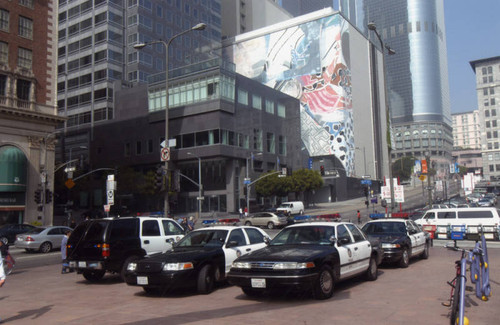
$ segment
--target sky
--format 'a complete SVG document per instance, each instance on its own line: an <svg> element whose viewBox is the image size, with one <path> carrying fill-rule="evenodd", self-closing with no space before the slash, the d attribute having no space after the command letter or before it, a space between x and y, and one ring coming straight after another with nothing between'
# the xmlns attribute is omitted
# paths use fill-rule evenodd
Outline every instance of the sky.
<svg viewBox="0 0 500 325"><path fill-rule="evenodd" d="M500 21L498 17L500 13L500 0L444 0L448 61L448 68L450 95L451 113L457 113L471 111L477 109L476 78L469 62L490 57L500 56Z"/></svg>

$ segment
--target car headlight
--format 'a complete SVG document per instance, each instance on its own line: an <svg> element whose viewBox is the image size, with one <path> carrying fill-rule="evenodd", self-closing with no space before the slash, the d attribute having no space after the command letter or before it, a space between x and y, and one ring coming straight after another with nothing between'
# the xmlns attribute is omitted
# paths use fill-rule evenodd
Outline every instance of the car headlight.
<svg viewBox="0 0 500 325"><path fill-rule="evenodd" d="M163 266L163 270L166 271L178 271L190 269L193 269L194 267L192 262L184 262L180 263L168 263Z"/></svg>
<svg viewBox="0 0 500 325"><path fill-rule="evenodd" d="M304 269L311 268L315 267L315 264L312 262L301 263L293 262L278 262L280 263L276 263L273 267L274 270L278 270L297 269Z"/></svg>
<svg viewBox="0 0 500 325"><path fill-rule="evenodd" d="M136 270L137 264L138 263L132 262L128 264L127 267L127 271L135 272L134 271Z"/></svg>
<svg viewBox="0 0 500 325"><path fill-rule="evenodd" d="M245 269L249 269L251 268L251 264L248 262L233 262L232 267L232 268Z"/></svg>
<svg viewBox="0 0 500 325"><path fill-rule="evenodd" d="M400 246L402 245L398 244L382 243L382 248L397 248L402 247Z"/></svg>

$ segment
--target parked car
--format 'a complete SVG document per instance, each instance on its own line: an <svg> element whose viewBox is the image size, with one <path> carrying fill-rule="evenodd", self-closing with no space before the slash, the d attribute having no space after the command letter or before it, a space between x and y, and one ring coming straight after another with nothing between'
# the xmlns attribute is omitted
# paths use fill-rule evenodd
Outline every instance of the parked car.
<svg viewBox="0 0 500 325"><path fill-rule="evenodd" d="M498 196L500 196L500 189L496 188L492 190L492 193Z"/></svg>
<svg viewBox="0 0 500 325"><path fill-rule="evenodd" d="M140 260L129 262L126 271L125 280L128 285L139 286L148 293L164 293L174 288L195 287L199 293L208 294L213 290L215 282L223 281L233 262L238 256L248 254L266 246L264 238L268 238L267 234L258 228L252 227L217 226L208 228L198 229L191 232L174 245L173 249L165 253L147 257Z"/></svg>
<svg viewBox="0 0 500 325"><path fill-rule="evenodd" d="M68 227L60 226L52 226L48 227L40 227L33 229L27 233L23 234L17 235L15 243L14 242L16 248L24 248L28 252L37 250L42 253L48 253L54 249L60 249L61 245L62 239L67 231L72 229Z"/></svg>
<svg viewBox="0 0 500 325"><path fill-rule="evenodd" d="M384 254L379 246L374 246L354 224L346 222L315 222L291 225L280 231L266 247L251 254L239 257L233 264L228 275L228 282L241 288L245 294L251 296L260 295L269 290L293 290L311 292L316 299L326 299L332 296L335 284L339 281L364 274L368 280L376 280L378 275L378 266Z"/></svg>
<svg viewBox="0 0 500 325"><path fill-rule="evenodd" d="M478 201L482 198L483 194L476 192L470 194L466 197L468 201L469 202L478 203Z"/></svg>
<svg viewBox="0 0 500 325"><path fill-rule="evenodd" d="M482 197L490 199L490 201L491 201L493 205L491 206L495 206L497 203L497 195L493 193L487 193Z"/></svg>
<svg viewBox="0 0 500 325"><path fill-rule="evenodd" d="M28 232L36 228L37 227L27 224L7 224L0 227L0 241L1 241L5 244L7 244L15 242L16 236L19 234Z"/></svg>
<svg viewBox="0 0 500 325"><path fill-rule="evenodd" d="M477 203L480 207L493 207L494 205L491 199L490 199L486 197L481 197Z"/></svg>
<svg viewBox="0 0 500 325"><path fill-rule="evenodd" d="M302 215L304 212L304 205L302 201L292 201L288 202L284 202L275 210L279 213L290 214L297 214Z"/></svg>
<svg viewBox="0 0 500 325"><path fill-rule="evenodd" d="M288 224L288 220L285 215L281 213L263 212L259 212L244 218L242 221L245 225L249 226L266 227L269 229L273 229L277 227L283 227Z"/></svg>
<svg viewBox="0 0 500 325"><path fill-rule="evenodd" d="M173 243L181 239L184 235L184 230L175 220L168 218L139 216L141 217L129 217L94 219L85 221L75 228L68 240L67 249L68 262L71 269L81 273L85 279L92 282L99 281L107 272L118 273L124 278L127 266L130 262L155 253L161 253L171 249Z"/></svg>
<svg viewBox="0 0 500 325"><path fill-rule="evenodd" d="M420 256L424 259L428 259L431 243L431 239L429 233L425 232L412 220L390 218L392 219L381 219L367 222L362 229L365 234L370 238L375 238L379 239L384 250L384 261L391 263L398 263L400 267L407 268L411 257Z"/></svg>

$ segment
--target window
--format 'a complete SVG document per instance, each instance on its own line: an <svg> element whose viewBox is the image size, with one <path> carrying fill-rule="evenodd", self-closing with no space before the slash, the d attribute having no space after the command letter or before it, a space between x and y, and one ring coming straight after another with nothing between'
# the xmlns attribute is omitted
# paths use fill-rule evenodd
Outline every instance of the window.
<svg viewBox="0 0 500 325"><path fill-rule="evenodd" d="M238 103L245 105L248 105L248 92L242 89L238 89Z"/></svg>
<svg viewBox="0 0 500 325"><path fill-rule="evenodd" d="M344 240L348 241L345 243L351 243L352 241L350 236L347 230L344 225L339 225L337 228L337 237L339 241Z"/></svg>
<svg viewBox="0 0 500 325"><path fill-rule="evenodd" d="M275 109L274 108L274 102L271 100L266 99L265 104L266 105L265 108L267 113L274 114Z"/></svg>
<svg viewBox="0 0 500 325"><path fill-rule="evenodd" d="M31 69L32 67L32 51L28 49L26 49L19 47L18 50L18 66L22 68Z"/></svg>
<svg viewBox="0 0 500 325"><path fill-rule="evenodd" d="M26 7L33 9L34 7L34 0L19 0L19 4Z"/></svg>
<svg viewBox="0 0 500 325"><path fill-rule="evenodd" d="M279 137L279 146L278 153L281 155L286 155L286 137L281 135Z"/></svg>
<svg viewBox="0 0 500 325"><path fill-rule="evenodd" d="M266 137L267 143L267 152L270 153L275 153L275 137L274 133L267 133Z"/></svg>
<svg viewBox="0 0 500 325"><path fill-rule="evenodd" d="M253 95L252 96L252 107L261 110L262 108L262 100L260 96L255 94Z"/></svg>
<svg viewBox="0 0 500 325"><path fill-rule="evenodd" d="M130 157L131 153L130 143L125 143L124 150L124 156L126 157Z"/></svg>
<svg viewBox="0 0 500 325"><path fill-rule="evenodd" d="M365 240L365 239L361 232L355 225L351 224L347 224L348 229L350 230L352 234L355 241L356 242L360 242Z"/></svg>
<svg viewBox="0 0 500 325"><path fill-rule="evenodd" d="M8 43L0 41L0 63L8 63Z"/></svg>
<svg viewBox="0 0 500 325"><path fill-rule="evenodd" d="M21 16L19 16L19 36L24 37L30 39L32 39L33 35L33 22L31 19Z"/></svg>
<svg viewBox="0 0 500 325"><path fill-rule="evenodd" d="M2 9L0 9L0 30L7 31L8 33L9 29L9 11Z"/></svg>
<svg viewBox="0 0 500 325"><path fill-rule="evenodd" d="M142 224L142 236L160 236L160 230L159 225L157 220L145 220Z"/></svg>
<svg viewBox="0 0 500 325"><path fill-rule="evenodd" d="M286 117L286 110L285 105L281 104L278 104L278 108L277 110L278 116L283 117L283 118Z"/></svg>
<svg viewBox="0 0 500 325"><path fill-rule="evenodd" d="M247 234L250 241L250 244L256 244L264 242L264 237L261 232L260 233L257 229L249 228L244 228Z"/></svg>
<svg viewBox="0 0 500 325"><path fill-rule="evenodd" d="M26 80L21 79L17 79L17 97L18 99L28 101L29 99L30 92L31 82Z"/></svg>

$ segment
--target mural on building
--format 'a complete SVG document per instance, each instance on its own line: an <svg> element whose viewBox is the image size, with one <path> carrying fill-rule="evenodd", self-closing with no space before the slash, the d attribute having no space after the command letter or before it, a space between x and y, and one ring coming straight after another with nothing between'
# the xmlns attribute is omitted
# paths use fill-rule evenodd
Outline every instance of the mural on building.
<svg viewBox="0 0 500 325"><path fill-rule="evenodd" d="M241 42L237 39L233 46L225 49L225 55L236 64L236 72L263 83L299 99L301 103L300 114L302 138L310 156L335 155L342 163L349 177L354 173L354 146L349 43L349 25L340 15L336 14Z"/></svg>

